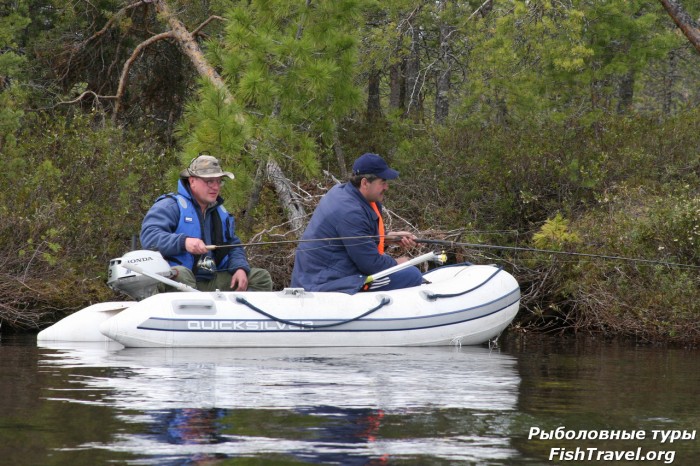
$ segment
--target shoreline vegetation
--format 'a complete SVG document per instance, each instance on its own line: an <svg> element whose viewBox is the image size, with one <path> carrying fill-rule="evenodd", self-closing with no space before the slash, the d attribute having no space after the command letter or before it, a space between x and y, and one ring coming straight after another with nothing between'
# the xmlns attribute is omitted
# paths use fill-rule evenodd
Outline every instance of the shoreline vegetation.
<svg viewBox="0 0 700 466"><path fill-rule="evenodd" d="M387 196L387 222L390 229L410 229L420 237L475 244L480 248L456 246L446 249L451 262L499 263L515 276L521 285L522 305L511 332L572 333L632 339L642 343L665 343L695 346L700 340L697 318L700 310L700 270L673 266L665 263L700 265L700 199L697 194L700 159L689 147L700 148L700 134L686 123L699 117L694 112L657 124L656 118L616 119L598 128L602 133L616 135L614 140L583 138L574 130L565 136L561 128L547 128L481 132L481 136L449 134L437 141L434 133L424 137L441 148L439 160L422 151L396 159L403 176L392 186ZM6 212L2 235L0 282L2 331L34 331L94 302L122 299L106 287L107 262L131 249L143 215L158 194L169 191L173 176L160 176L177 169L179 160L168 154L155 158L146 155L153 149L146 143L134 144L117 128L90 131L92 120L74 118L69 131L64 121L42 122L45 138L26 138L38 145L22 159L22 176L13 186L15 201L31 208ZM272 188L265 186L249 229L238 219L242 241L268 243L246 248L251 263L271 270L277 290L288 285L295 246ZM326 176L299 186L308 212L335 180ZM595 183L570 169L574 159L579 167L596 167ZM575 255L610 255L659 261L655 264ZM555 165L533 149L545 145L562 159ZM631 154L633 145L638 162L632 163L617 154ZM101 149L114 155L108 158L95 158L93 154ZM657 145L672 138L677 142L665 150ZM528 247L561 252L556 254L527 251ZM505 158L510 159L508 171L501 168ZM416 255L432 247L424 244ZM419 137L415 144L428 144Z"/></svg>
<svg viewBox="0 0 700 466"><path fill-rule="evenodd" d="M600 2L427 2L419 8L400 1L301 2L294 9L284 0L253 2L104 1L98 6L78 1L56 8L54 3L20 0L0 9L0 158L4 182L0 184L0 332L33 332L93 303L124 299L105 286L108 262L134 248L143 215L159 195L173 191L179 170L202 150L217 156L237 177L222 192L243 241L266 243L245 248L252 264L271 271L276 289L289 285L295 245L318 200L334 183L345 180L349 163L364 152L377 152L402 173L387 192L385 219L387 230L411 230L417 237L480 245L446 247L450 261L500 264L521 283L521 309L510 331L523 333L557 333L631 339L643 344L700 345L700 270L700 226L700 57L658 2L635 0ZM688 3L688 19L700 15L700 7ZM615 256L652 261L645 263L592 256ZM423 244L415 256L434 248Z"/></svg>

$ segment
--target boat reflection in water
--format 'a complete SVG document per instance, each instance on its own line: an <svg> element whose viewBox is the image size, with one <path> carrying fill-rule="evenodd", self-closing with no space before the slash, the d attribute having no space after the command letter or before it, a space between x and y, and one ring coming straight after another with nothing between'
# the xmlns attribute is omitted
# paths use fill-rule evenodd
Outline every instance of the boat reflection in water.
<svg viewBox="0 0 700 466"><path fill-rule="evenodd" d="M435 458L448 461L505 460L514 453L507 433L516 407L519 383L515 359L484 347L386 348L254 348L243 349L167 348L124 348L116 344L43 344L42 367L60 373L82 389L49 391L49 400L96 404L114 409L115 415L136 428L115 434L111 443L91 443L82 447L117 451L156 463L166 460L196 462L238 457L318 463L381 464L391 457L420 464Z"/></svg>

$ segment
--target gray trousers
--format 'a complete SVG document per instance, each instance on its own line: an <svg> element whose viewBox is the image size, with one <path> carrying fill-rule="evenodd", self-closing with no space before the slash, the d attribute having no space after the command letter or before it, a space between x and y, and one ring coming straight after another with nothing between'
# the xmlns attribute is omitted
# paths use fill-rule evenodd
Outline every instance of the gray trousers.
<svg viewBox="0 0 700 466"><path fill-rule="evenodd" d="M232 274L228 272L216 272L215 276L212 280L204 281L196 281L193 272L188 268L181 266L172 267L177 271L177 276L172 278L173 280L187 285L202 291L236 291L230 288ZM271 276L267 270L259 268L251 268L248 277L248 291L271 291L273 287ZM166 291L174 291L173 287L165 286Z"/></svg>

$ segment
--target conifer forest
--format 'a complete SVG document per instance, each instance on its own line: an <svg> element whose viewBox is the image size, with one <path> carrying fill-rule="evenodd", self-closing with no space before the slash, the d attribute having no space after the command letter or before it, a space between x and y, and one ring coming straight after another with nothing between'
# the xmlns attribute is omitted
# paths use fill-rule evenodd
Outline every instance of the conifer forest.
<svg viewBox="0 0 700 466"><path fill-rule="evenodd" d="M277 290L289 285L295 247L320 197L335 183L346 181L352 161L365 152L380 153L401 176L391 184L384 204L387 230L408 230L418 237L454 242L445 251L452 262L496 263L515 275L521 287L521 309L509 331L581 334L633 339L644 344L700 345L700 2L686 0L11 0L0 3L0 235L0 331L35 331L87 305L117 297L105 284L108 262L135 247L144 214L160 195L174 191L180 170L202 151L217 157L236 178L224 186L222 194L244 244L251 265L270 270ZM429 251L425 243L411 255Z"/></svg>

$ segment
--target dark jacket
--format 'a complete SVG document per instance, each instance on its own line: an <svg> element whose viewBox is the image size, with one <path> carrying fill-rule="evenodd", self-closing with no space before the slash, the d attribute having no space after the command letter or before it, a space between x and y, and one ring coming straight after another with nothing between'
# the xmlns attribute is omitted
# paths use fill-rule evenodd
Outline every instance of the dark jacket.
<svg viewBox="0 0 700 466"><path fill-rule="evenodd" d="M342 279L351 276L370 275L398 264L392 257L378 253L378 216L357 188L348 183L344 183L333 187L321 200L313 215L296 252L291 287L301 287L309 291L331 291L344 290L346 283ZM307 241L321 238L345 238L336 240Z"/></svg>

